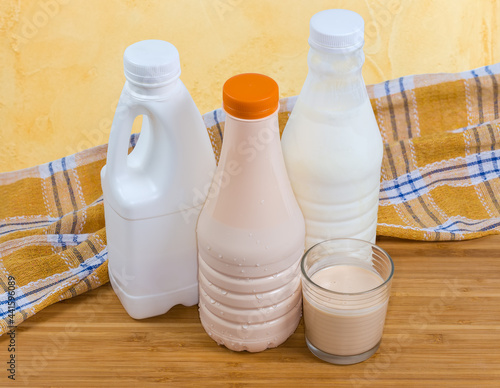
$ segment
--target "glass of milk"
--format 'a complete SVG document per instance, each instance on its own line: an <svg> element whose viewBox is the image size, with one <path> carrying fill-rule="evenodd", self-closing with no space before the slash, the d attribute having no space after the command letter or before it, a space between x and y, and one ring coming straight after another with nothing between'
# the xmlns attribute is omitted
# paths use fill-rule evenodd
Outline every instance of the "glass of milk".
<svg viewBox="0 0 500 388"><path fill-rule="evenodd" d="M314 355L325 361L336 364L352 364L364 361L373 355L380 345L390 293L394 267L391 257L379 247L366 241L354 239L343 238L323 241L310 248L304 255L301 262L303 303L303 311L307 346Z"/></svg>

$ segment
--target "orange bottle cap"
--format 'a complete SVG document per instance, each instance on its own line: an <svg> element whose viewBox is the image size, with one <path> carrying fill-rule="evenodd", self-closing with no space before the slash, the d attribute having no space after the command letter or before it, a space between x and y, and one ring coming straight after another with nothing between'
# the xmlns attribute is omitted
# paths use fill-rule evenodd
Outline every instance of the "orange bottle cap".
<svg viewBox="0 0 500 388"><path fill-rule="evenodd" d="M237 118L250 120L263 118L272 114L278 109L279 103L279 91L278 84L271 78L262 74L252 73L247 73L234 76L227 80L223 87L223 108L228 114Z"/></svg>

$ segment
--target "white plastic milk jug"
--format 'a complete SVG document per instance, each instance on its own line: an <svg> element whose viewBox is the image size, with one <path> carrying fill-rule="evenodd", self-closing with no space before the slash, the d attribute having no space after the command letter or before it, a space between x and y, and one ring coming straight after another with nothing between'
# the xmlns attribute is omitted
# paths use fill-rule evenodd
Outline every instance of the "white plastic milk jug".
<svg viewBox="0 0 500 388"><path fill-rule="evenodd" d="M106 166L102 169L101 176L104 201L109 263L109 275L112 286L129 315L137 319L145 318L165 313L176 304L191 306L198 302L196 222L203 203L195 203L200 191L208 190L215 168L215 160L208 134L199 112L189 93L180 79L179 53L171 43L157 40L145 40L129 46L124 52L124 64L126 80L117 108L111 129ZM129 142L133 121L139 114L145 118L141 134L134 150L128 156Z"/></svg>
<svg viewBox="0 0 500 388"><path fill-rule="evenodd" d="M345 10L333 9L320 12L311 18L308 61L309 70L307 78L284 130L282 138L282 146L287 170L294 192L306 221L306 248L326 239L351 237L375 243L381 166L383 151L382 140L361 73L364 57L362 48L364 41L364 21L357 13Z"/></svg>

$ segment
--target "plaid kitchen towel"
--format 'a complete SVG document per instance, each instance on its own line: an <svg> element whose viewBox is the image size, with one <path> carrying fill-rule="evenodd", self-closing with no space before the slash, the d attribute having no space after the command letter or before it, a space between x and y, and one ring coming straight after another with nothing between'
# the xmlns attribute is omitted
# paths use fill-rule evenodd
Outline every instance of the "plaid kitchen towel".
<svg viewBox="0 0 500 388"><path fill-rule="evenodd" d="M474 238L500 232L500 127L497 85L500 81L500 64L460 73L408 76L367 87L383 139L385 148L382 170L378 230L379 235L430 241ZM0 285L3 289L0 299L0 335L52 303L75 296L107 282L107 256L100 174L106 155L106 146L100 146L36 167L0 175ZM224 132L224 112L220 108L203 116L218 160ZM281 132L297 98L281 99L279 119ZM131 138L131 148L135 145L137 138L134 134Z"/></svg>

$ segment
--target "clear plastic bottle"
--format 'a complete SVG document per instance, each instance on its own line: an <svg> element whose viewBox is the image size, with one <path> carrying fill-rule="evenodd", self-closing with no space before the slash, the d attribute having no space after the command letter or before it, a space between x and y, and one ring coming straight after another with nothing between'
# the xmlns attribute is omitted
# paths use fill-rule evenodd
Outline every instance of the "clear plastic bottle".
<svg viewBox="0 0 500 388"><path fill-rule="evenodd" d="M232 350L256 352L277 346L283 342L295 331L301 316L301 300L299 262L304 249L305 228L304 221L287 176L280 145L278 118L279 95L277 82L266 76L257 74L243 74L230 78L225 84L223 90L223 106L226 113L224 137L219 164L207 200L199 218L197 230L199 257L200 317L204 328L214 340Z"/></svg>
<svg viewBox="0 0 500 388"><path fill-rule="evenodd" d="M362 48L364 41L364 20L353 11L334 9L320 12L311 18L308 61L309 71L306 80L285 128L282 138L283 153L290 181L306 222L306 248L326 239L348 237L375 242L381 166L383 151L382 140L361 73L364 57Z"/></svg>
<svg viewBox="0 0 500 388"><path fill-rule="evenodd" d="M197 219L203 203L196 202L197 194L209 186L215 166L215 160L206 128L192 98L180 79L179 54L173 45L165 41L149 40L136 43L125 49L124 60L126 82L120 98L111 129L106 166L102 169L101 178L104 200L110 279L113 288L129 315L138 319L163 314L176 304L194 305L198 302L196 228ZM129 140L134 118L142 114L145 119L141 135L134 150L128 156Z"/></svg>

